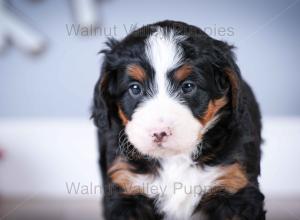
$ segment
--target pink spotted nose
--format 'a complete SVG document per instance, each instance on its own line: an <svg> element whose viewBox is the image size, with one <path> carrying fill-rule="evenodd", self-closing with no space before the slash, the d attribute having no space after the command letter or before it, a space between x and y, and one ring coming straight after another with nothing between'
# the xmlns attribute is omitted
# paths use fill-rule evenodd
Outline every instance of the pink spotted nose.
<svg viewBox="0 0 300 220"><path fill-rule="evenodd" d="M167 141L168 137L172 135L172 131L171 133L170 129L166 128L168 129L164 129L153 132L152 136L153 138L153 142L160 144L160 143L165 142Z"/></svg>

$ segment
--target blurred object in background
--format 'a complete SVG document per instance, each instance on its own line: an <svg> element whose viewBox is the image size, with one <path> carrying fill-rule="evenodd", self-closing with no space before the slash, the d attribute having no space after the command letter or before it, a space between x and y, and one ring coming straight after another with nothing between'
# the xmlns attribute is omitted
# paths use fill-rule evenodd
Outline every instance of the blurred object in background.
<svg viewBox="0 0 300 220"><path fill-rule="evenodd" d="M74 9L74 15L77 23L83 26L88 27L96 27L98 23L97 18L96 6L95 5L95 0L71 0L73 11Z"/></svg>
<svg viewBox="0 0 300 220"><path fill-rule="evenodd" d="M10 42L15 46L24 51L28 53L34 54L41 53L45 49L46 45L46 41L45 37L32 27L28 24L23 21L26 19L15 10L13 8L6 0L0 0L0 52L4 50L9 42Z"/></svg>
<svg viewBox="0 0 300 220"><path fill-rule="evenodd" d="M47 45L46 37L42 34L35 28L27 22L23 21L30 19L26 19L24 15L20 11L15 8L11 1L7 0L0 0L0 52L3 52L5 50L9 43L26 52L32 54L36 54L40 53L44 51ZM76 21L80 25L89 29L94 29L98 27L99 23L97 18L96 5L96 0L70 0L71 7ZM40 30L46 27L39 27Z"/></svg>

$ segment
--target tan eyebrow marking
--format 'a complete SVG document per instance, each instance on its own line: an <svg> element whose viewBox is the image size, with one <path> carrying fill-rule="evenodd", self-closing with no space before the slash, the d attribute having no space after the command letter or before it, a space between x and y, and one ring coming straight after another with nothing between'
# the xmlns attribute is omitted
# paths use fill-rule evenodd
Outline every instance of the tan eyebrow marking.
<svg viewBox="0 0 300 220"><path fill-rule="evenodd" d="M130 76L134 79L138 81L143 81L145 80L147 76L144 69L140 66L136 64L133 64L128 66L127 71L129 75Z"/></svg>
<svg viewBox="0 0 300 220"><path fill-rule="evenodd" d="M181 81L187 78L192 72L192 66L187 64L185 64L177 70L174 75L174 77L177 81Z"/></svg>

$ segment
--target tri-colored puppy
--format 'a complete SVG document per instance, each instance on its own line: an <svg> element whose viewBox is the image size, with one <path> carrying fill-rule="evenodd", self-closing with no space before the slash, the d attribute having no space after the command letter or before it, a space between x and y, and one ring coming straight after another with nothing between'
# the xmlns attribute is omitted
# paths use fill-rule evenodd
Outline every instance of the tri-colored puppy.
<svg viewBox="0 0 300 220"><path fill-rule="evenodd" d="M143 27L133 32L121 41L110 39L107 44L108 49L102 51L104 59L100 78L95 87L93 117L98 128L101 172L106 189L104 199L104 212L107 220L129 219L134 220L152 220L157 219L178 220L201 219L223 220L264 219L265 213L263 209L264 197L260 191L257 178L260 173L261 120L258 105L250 88L241 76L232 51L233 47L224 42L213 39L198 28L181 22L164 21Z"/></svg>

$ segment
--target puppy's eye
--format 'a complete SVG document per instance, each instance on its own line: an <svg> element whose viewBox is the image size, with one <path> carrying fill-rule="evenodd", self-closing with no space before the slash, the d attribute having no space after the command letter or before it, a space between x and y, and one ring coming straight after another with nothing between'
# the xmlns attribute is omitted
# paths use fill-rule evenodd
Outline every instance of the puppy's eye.
<svg viewBox="0 0 300 220"><path fill-rule="evenodd" d="M142 95L143 90L142 89L141 85L137 83L133 83L135 84L130 85L129 90L130 95L135 98L136 98Z"/></svg>
<svg viewBox="0 0 300 220"><path fill-rule="evenodd" d="M194 83L190 82L184 82L182 85L181 90L182 88L183 93L188 94L186 93L190 93L195 90L196 86Z"/></svg>

